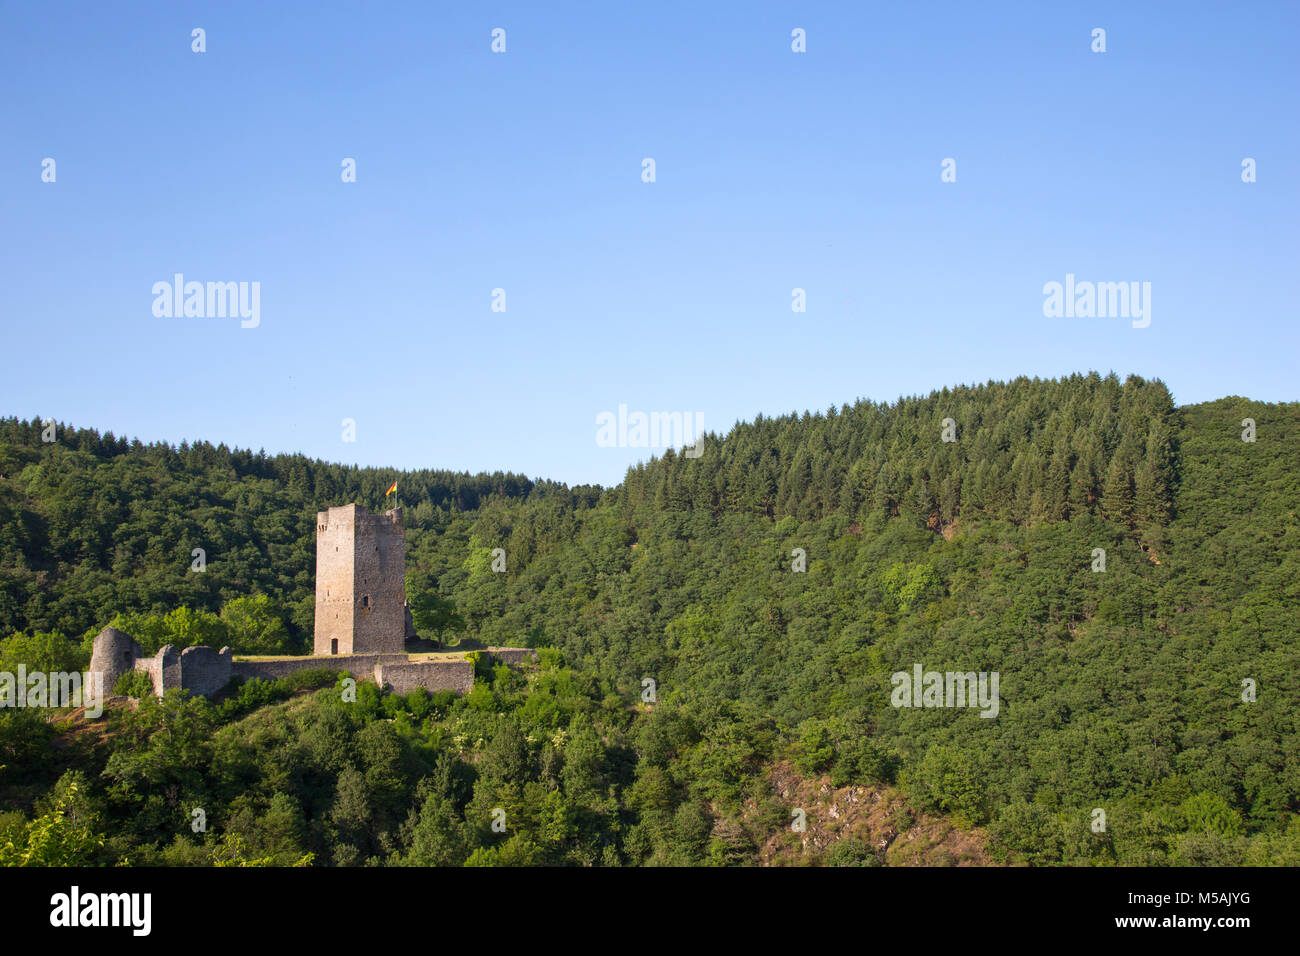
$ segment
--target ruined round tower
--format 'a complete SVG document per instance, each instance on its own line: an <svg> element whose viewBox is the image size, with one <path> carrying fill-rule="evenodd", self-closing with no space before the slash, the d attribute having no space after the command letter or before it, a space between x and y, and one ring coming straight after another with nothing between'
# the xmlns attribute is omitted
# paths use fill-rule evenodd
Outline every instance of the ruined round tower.
<svg viewBox="0 0 1300 956"><path fill-rule="evenodd" d="M105 627L94 639L89 669L91 673L102 673L102 686L104 695L111 695L118 679L121 675L135 670L135 663L142 655L141 645L128 635L121 631L111 627Z"/></svg>

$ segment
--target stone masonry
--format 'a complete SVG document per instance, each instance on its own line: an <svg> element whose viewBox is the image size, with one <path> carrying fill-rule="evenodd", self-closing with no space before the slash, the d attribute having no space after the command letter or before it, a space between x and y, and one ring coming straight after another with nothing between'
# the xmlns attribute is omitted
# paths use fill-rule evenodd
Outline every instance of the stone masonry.
<svg viewBox="0 0 1300 956"><path fill-rule="evenodd" d="M89 672L103 674L103 692L111 695L118 678L137 669L142 653L141 646L127 634L112 627L106 627L96 637L93 643Z"/></svg>
<svg viewBox="0 0 1300 956"><path fill-rule="evenodd" d="M374 515L355 503L317 513L317 564L314 656L234 660L229 648L163 646L153 657L145 657L139 643L121 631L106 627L94 640L90 670L104 674L104 688L110 695L118 677L135 670L149 674L155 694L178 688L196 695L211 696L225 689L232 678L273 680L304 670L327 668L347 673L359 680L374 680L380 687L404 694L420 686L431 692L445 690L466 693L473 688L474 666L469 660L410 658L404 651L405 639L415 633L405 601L405 543L400 508ZM536 652L525 648L489 647L488 654L514 668L536 660Z"/></svg>
<svg viewBox="0 0 1300 956"><path fill-rule="evenodd" d="M320 512L317 516L317 557L314 653L319 656L403 652L405 637L405 542L400 509L390 510L381 515L371 515L365 507L354 503Z"/></svg>
<svg viewBox="0 0 1300 956"><path fill-rule="evenodd" d="M212 696L226 688L232 678L274 680L302 671L327 668L344 672L359 680L373 680L383 689L404 694L420 686L430 692L450 690L463 695L473 688L474 664L464 659L414 659L405 654L363 654L328 656L282 657L257 660L234 660L228 647L217 651L201 645L178 650L168 644L152 657L144 656L138 643L122 632L107 627L96 639L89 670L105 674L104 687L110 695L118 676L136 670L149 674L155 695L162 696L166 690L183 689L197 696ZM489 653L500 662L516 668L533 659L535 651L516 648L490 648Z"/></svg>
<svg viewBox="0 0 1300 956"><path fill-rule="evenodd" d="M401 663L377 664L373 671L373 678L380 687L398 694L406 694L420 686L431 692L439 690L452 690L460 694L468 693L473 688L474 676L474 666L469 660L439 660L435 661L413 661Z"/></svg>

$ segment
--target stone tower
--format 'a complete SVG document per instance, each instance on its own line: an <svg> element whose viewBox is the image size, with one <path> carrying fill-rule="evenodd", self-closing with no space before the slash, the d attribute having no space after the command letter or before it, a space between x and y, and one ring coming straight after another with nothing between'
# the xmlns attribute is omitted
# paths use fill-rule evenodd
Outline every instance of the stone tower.
<svg viewBox="0 0 1300 956"><path fill-rule="evenodd" d="M99 673L103 675L102 693L106 696L112 695L117 680L124 674L134 672L135 662L143 656L141 646L132 638L123 632L111 627L105 627L94 639L89 669L91 673Z"/></svg>
<svg viewBox="0 0 1300 956"><path fill-rule="evenodd" d="M381 515L373 515L356 503L318 512L314 651L315 655L389 653L403 653L405 634L405 541L400 509L390 510Z"/></svg>

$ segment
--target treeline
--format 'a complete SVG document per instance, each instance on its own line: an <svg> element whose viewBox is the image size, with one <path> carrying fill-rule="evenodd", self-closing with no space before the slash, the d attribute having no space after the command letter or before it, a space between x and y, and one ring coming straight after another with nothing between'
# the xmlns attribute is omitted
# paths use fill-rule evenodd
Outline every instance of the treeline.
<svg viewBox="0 0 1300 956"><path fill-rule="evenodd" d="M507 473L473 475L431 470L409 472L331 464L297 455L269 455L205 443L147 444L56 423L52 433L40 420L0 419L0 632L55 630L78 636L118 613L167 613L182 605L215 613L229 600L254 593L267 594L281 607L293 640L304 642L311 629L316 511L355 500L376 511L385 507L385 489L400 476L399 498L408 528L435 532L455 514L477 509L488 501L560 499L568 505L593 500L598 490L568 488ZM196 549L201 549L204 573L196 573Z"/></svg>
<svg viewBox="0 0 1300 956"><path fill-rule="evenodd" d="M894 405L864 401L819 413L766 418L736 425L724 438L706 436L698 458L671 452L631 471L614 495L632 509L699 510L715 515L732 512L813 520L835 514L914 515L933 528L949 525L961 515L997 518L1017 523L1060 520L1083 514L1099 514L1126 525L1169 521L1177 457L1177 420L1172 398L1162 382L1093 374L1046 381L1025 378L973 387L947 388L924 397L900 398Z"/></svg>

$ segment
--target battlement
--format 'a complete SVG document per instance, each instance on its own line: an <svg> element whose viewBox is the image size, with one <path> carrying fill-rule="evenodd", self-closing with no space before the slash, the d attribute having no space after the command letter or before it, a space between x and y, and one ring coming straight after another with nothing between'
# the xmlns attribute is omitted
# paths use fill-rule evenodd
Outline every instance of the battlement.
<svg viewBox="0 0 1300 956"><path fill-rule="evenodd" d="M349 527L354 527L360 523L369 522L376 525L386 522L396 528L403 528L402 516L400 507L387 510L379 514L372 514L362 505L356 503L340 506L332 507L324 511L317 512L317 532L329 531L331 524L342 524Z"/></svg>

